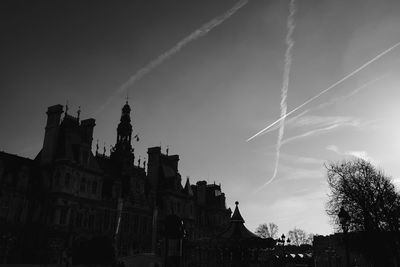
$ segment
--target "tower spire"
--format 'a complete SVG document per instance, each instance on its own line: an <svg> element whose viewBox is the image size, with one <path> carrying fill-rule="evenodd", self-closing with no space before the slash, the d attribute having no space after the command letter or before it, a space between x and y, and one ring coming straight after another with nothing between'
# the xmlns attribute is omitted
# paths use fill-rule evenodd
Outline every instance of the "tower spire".
<svg viewBox="0 0 400 267"><path fill-rule="evenodd" d="M115 148L116 151L123 152L128 152L130 153L132 149L131 141L132 135L132 128L130 115L131 109L128 103L128 97L127 95L127 100L125 105L123 106L120 121L117 128L117 140Z"/></svg>

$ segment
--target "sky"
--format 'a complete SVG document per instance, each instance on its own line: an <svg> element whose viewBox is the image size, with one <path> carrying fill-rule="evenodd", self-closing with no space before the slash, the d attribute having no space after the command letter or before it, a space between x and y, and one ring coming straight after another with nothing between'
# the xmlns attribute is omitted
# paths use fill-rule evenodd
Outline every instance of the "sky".
<svg viewBox="0 0 400 267"><path fill-rule="evenodd" d="M147 148L162 145L162 151L180 155L179 167L183 180L189 175L191 183L201 180L220 183L227 199L227 206L233 208L236 199L247 226L252 232L261 223L275 222L283 234L296 227L315 234L331 234L334 229L325 211L329 191L324 163L357 157L368 159L392 177L395 184L400 186L400 124L398 120L400 113L400 48L395 49L320 97L286 118L277 174L273 182L260 189L273 175L276 160L277 126L247 143L248 138L279 118L285 56L289 0L250 0L241 9L206 34L190 43L128 88L134 131L141 139L134 143L136 157L146 158ZM116 142L116 128L127 93L115 94L136 72L206 23L230 9L238 1L230 0L208 0L58 1L0 1L0 30L2 37L0 45L0 123L0 150L32 158L39 152L43 142L47 106L69 102L69 113L75 113L80 105L82 119L93 117L97 120L93 139L108 148ZM292 110L356 69L369 60L400 41L400 2L396 0L296 0L295 27L292 37L294 42L287 97L287 111ZM111 95L111 101L100 111Z"/></svg>

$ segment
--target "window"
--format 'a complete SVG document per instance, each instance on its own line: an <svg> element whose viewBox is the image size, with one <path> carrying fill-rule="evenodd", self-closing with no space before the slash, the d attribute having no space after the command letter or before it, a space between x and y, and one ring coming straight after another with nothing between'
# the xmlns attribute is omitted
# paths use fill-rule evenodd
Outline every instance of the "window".
<svg viewBox="0 0 400 267"><path fill-rule="evenodd" d="M80 163L84 164L87 164L88 162L89 155L87 151L83 151L82 156L82 162Z"/></svg>
<svg viewBox="0 0 400 267"><path fill-rule="evenodd" d="M94 223L94 215L92 214L90 215L89 216L89 220L88 225L89 229L93 229Z"/></svg>
<svg viewBox="0 0 400 267"><path fill-rule="evenodd" d="M147 222L146 217L143 217L142 220L142 229L143 233L146 233L147 231Z"/></svg>
<svg viewBox="0 0 400 267"><path fill-rule="evenodd" d="M88 217L90 217L86 214L88 213L86 213L83 218L83 225L86 229L88 226Z"/></svg>
<svg viewBox="0 0 400 267"><path fill-rule="evenodd" d="M71 178L70 177L70 173L66 173L65 180L65 186L68 188L70 186L70 182Z"/></svg>
<svg viewBox="0 0 400 267"><path fill-rule="evenodd" d="M104 213L104 220L103 224L104 230L108 230L109 229L110 217L110 212L109 210L105 210Z"/></svg>
<svg viewBox="0 0 400 267"><path fill-rule="evenodd" d="M97 182L95 181L93 181L92 186L92 193L95 194L96 194L97 190Z"/></svg>
<svg viewBox="0 0 400 267"><path fill-rule="evenodd" d="M7 198L2 198L4 199L0 200L0 217L5 218L5 220L8 216L9 210L9 199Z"/></svg>
<svg viewBox="0 0 400 267"><path fill-rule="evenodd" d="M138 216L136 215L134 215L133 226L135 234L137 231L138 233L138 229L139 223Z"/></svg>
<svg viewBox="0 0 400 267"><path fill-rule="evenodd" d="M138 192L139 194L140 190L140 184L137 180L135 183L135 188L136 192Z"/></svg>
<svg viewBox="0 0 400 267"><path fill-rule="evenodd" d="M82 178L80 186L80 192L85 192L86 190L86 179L84 178Z"/></svg>
<svg viewBox="0 0 400 267"><path fill-rule="evenodd" d="M76 221L76 225L77 227L81 227L82 223L82 213L77 213Z"/></svg>
<svg viewBox="0 0 400 267"><path fill-rule="evenodd" d="M65 225L66 223L67 214L67 210L64 208L63 207L60 211L60 223L61 225Z"/></svg>
<svg viewBox="0 0 400 267"><path fill-rule="evenodd" d="M55 184L55 186L58 186L59 184L60 177L60 173L58 170L55 174L54 178Z"/></svg>
<svg viewBox="0 0 400 267"><path fill-rule="evenodd" d="M23 209L21 205L20 204L16 204L18 205L16 210L14 214L14 219L15 223L16 223L20 222L22 218L21 217Z"/></svg>

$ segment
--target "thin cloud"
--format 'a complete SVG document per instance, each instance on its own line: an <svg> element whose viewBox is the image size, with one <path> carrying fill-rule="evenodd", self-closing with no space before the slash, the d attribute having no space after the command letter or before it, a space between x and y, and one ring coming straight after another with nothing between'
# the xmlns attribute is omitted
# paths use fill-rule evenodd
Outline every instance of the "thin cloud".
<svg viewBox="0 0 400 267"><path fill-rule="evenodd" d="M129 90L133 85L155 69L157 67L170 58L179 52L185 47L189 44L201 37L205 36L209 32L221 24L228 19L248 3L248 0L240 0L231 8L222 14L215 18L204 24L199 28L184 38L171 48L163 53L143 67L134 73L118 90L114 91L112 95L108 97L108 98L102 106L98 108L94 114L96 115L103 111L112 101L113 99L122 94L129 91Z"/></svg>
<svg viewBox="0 0 400 267"><path fill-rule="evenodd" d="M307 157L298 157L295 161L296 163L307 164L317 164L319 165L323 163L323 161L324 160L315 158Z"/></svg>
<svg viewBox="0 0 400 267"><path fill-rule="evenodd" d="M281 91L281 101L280 106L281 112L281 116L286 116L287 108L287 98L289 83L289 79L292 61L292 51L294 44L293 35L296 24L294 18L296 10L295 0L291 0L289 4L289 15L287 20L287 24L288 32L286 38L286 44L287 48L285 54L284 66L283 81ZM279 126L279 130L278 139L276 145L276 155L275 166L273 174L271 178L265 183L263 187L271 183L275 179L278 172L281 147L285 129L285 120L283 119Z"/></svg>
<svg viewBox="0 0 400 267"><path fill-rule="evenodd" d="M326 148L327 150L335 152L335 153L340 154L338 147L335 145L328 145Z"/></svg>
<svg viewBox="0 0 400 267"><path fill-rule="evenodd" d="M296 128L313 127L314 129L308 131L288 138L282 141L282 145L304 138L314 136L332 131L338 129L346 127L360 128L368 125L372 122L359 119L350 117L340 117L342 116L334 117L312 116L307 116L292 122L291 127Z"/></svg>
<svg viewBox="0 0 400 267"><path fill-rule="evenodd" d="M342 151L335 145L330 145L326 147L326 149L335 153L342 156L349 156L362 159L375 163L377 163L377 161L372 158L367 151L363 150L354 150Z"/></svg>
<svg viewBox="0 0 400 267"><path fill-rule="evenodd" d="M367 88L371 85L389 76L387 75L389 74L384 74L365 83L353 90L349 93L345 95L336 97L331 99L316 106L305 110L303 111L299 114L287 120L285 120L285 126L286 124L289 128L289 125L293 125L295 121L299 120L308 113L331 106L337 103L342 102L350 98L363 90ZM274 126L262 133L262 135L279 129L280 125L274 125Z"/></svg>
<svg viewBox="0 0 400 267"><path fill-rule="evenodd" d="M284 153L281 153L281 157L283 160L292 162L296 164L311 164L318 165L323 166L321 165L325 162L323 161L325 160L316 158L301 156L297 155L293 155ZM272 153L268 153L271 154L272 156Z"/></svg>
<svg viewBox="0 0 400 267"><path fill-rule="evenodd" d="M294 167L286 165L281 165L280 167L280 171L285 178L285 180L295 180L314 179L318 179L324 176L323 172L322 171L322 166L320 169L310 168L298 167Z"/></svg>
<svg viewBox="0 0 400 267"><path fill-rule="evenodd" d="M327 126L337 124L341 124L350 123L354 125L355 126L361 125L363 124L361 120L353 117L343 116L317 116L311 115L313 116L304 116L292 122L288 126L288 127L295 128L318 126Z"/></svg>
<svg viewBox="0 0 400 267"><path fill-rule="evenodd" d="M358 158L359 158L370 161L371 158L370 157L366 151L346 151L345 154L348 155Z"/></svg>
<svg viewBox="0 0 400 267"><path fill-rule="evenodd" d="M394 45L377 55L373 58L368 61L355 70L345 76L316 95L310 98L306 101L289 112L282 116L271 124L261 130L246 140L246 142L248 142L260 135L267 130L283 120L290 115L321 96L322 95L341 84L345 81L351 77L355 75L374 62L393 50L399 46L400 46L400 42L399 42Z"/></svg>

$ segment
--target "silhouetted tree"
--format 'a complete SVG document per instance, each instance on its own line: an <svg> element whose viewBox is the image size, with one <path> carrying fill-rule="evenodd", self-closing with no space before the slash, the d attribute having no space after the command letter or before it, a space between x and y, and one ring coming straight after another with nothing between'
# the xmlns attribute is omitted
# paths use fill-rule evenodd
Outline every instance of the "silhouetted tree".
<svg viewBox="0 0 400 267"><path fill-rule="evenodd" d="M259 236L263 238L271 238L275 239L277 236L278 230L278 226L274 223L268 223L270 224L265 223L264 224L260 224L256 229L255 233Z"/></svg>
<svg viewBox="0 0 400 267"><path fill-rule="evenodd" d="M342 206L350 214L349 231L365 231L369 232L378 231L394 231L399 230L400 198L390 178L385 175L382 171L378 170L368 161L361 159L354 159L336 163L330 163L325 166L327 170L327 180L331 191L326 211L331 217L335 223L338 229L341 229L338 217L338 212Z"/></svg>
<svg viewBox="0 0 400 267"><path fill-rule="evenodd" d="M303 230L295 227L295 228L289 231L288 233L288 237L290 240L290 244L294 245L299 246L303 244L308 244L308 238L307 233Z"/></svg>
<svg viewBox="0 0 400 267"><path fill-rule="evenodd" d="M308 233L306 240L306 244L312 245L313 243L313 241L315 234L310 233L309 235Z"/></svg>

